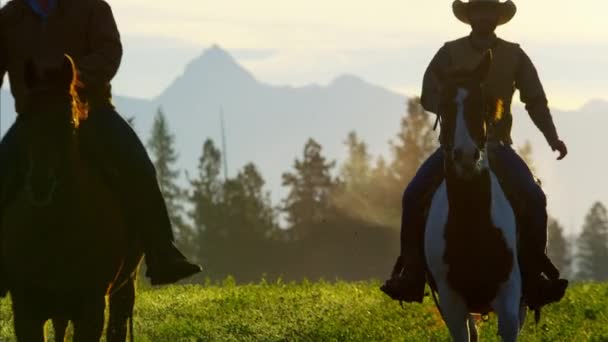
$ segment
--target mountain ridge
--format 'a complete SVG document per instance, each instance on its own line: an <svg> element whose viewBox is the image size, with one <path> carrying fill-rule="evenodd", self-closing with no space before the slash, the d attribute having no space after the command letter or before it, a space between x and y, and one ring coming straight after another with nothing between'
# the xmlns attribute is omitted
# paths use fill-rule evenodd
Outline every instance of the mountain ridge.
<svg viewBox="0 0 608 342"><path fill-rule="evenodd" d="M346 149L343 144L349 131L355 131L368 144L371 155L388 157L390 153L388 142L398 131L401 117L406 113L407 96L370 83L355 75L345 74L339 75L326 85L313 84L299 87L266 84L240 65L228 52L215 45L190 62L159 96L149 99L137 99L115 95L114 100L119 112L126 117L135 117L135 128L143 141L147 141L155 113L159 107L166 113L171 131L176 135L176 148L180 154L179 167L193 174L205 139L210 138L217 142L221 141L220 112L224 112L227 129L229 174L234 175L237 169L251 161L258 165L276 202L286 192L281 186L281 174L291 169L294 160L300 156L304 144L308 138L313 138L322 144L327 159L344 160ZM566 160L557 164L542 135L525 116L522 105L514 106L515 123L513 135L519 146L528 140L534 145L534 158L549 198L549 209L567 226L577 230L593 200L601 200L608 204L608 189L601 189L594 180L601 179L608 168L608 161L598 159L594 168L582 168L589 162L590 150L602 144L603 131L608 125L608 102L604 100L591 100L579 109L567 111L554 109L554 118L560 135L569 145L571 152ZM2 91L3 131L14 117L11 99L7 92ZM574 202L564 200L573 194L578 196Z"/></svg>

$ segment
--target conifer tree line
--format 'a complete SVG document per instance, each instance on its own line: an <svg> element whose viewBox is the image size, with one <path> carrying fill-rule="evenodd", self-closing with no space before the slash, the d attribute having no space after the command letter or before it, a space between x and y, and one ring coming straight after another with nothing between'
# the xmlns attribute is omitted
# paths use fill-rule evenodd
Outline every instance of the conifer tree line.
<svg viewBox="0 0 608 342"><path fill-rule="evenodd" d="M340 163L326 158L321 145L313 139L306 141L301 151L295 151L293 166L282 174L282 185L289 191L278 205L273 205L263 177L254 163L245 164L233 178L224 179L222 153L214 141L207 139L202 146L195 175L189 175L187 187L179 186L182 173L176 166L178 154L174 146L175 139L162 108L157 112L147 146L156 167L159 185L164 195L174 228L178 246L191 259L203 265L204 271L201 277L190 281L201 282L207 279L219 281L231 276L239 282L256 282L262 279L304 280L350 280L383 279L388 276L399 250L399 243L402 193L422 162L439 146L431 117L421 106L418 98L408 99L407 110L389 144L390 154L388 159L371 155L365 142L353 131L344 138L344 147L348 152L346 160ZM564 274L571 279L608 282L608 211L599 201L591 207L579 237L566 237L561 223L551 219L548 228L548 254ZM527 143L518 152L532 165L532 147Z"/></svg>

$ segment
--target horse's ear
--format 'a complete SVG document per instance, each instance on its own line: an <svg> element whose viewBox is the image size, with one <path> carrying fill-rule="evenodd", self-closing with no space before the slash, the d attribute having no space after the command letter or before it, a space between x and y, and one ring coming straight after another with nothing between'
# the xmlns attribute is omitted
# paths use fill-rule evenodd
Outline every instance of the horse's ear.
<svg viewBox="0 0 608 342"><path fill-rule="evenodd" d="M482 81L485 80L489 72L492 63L493 55L492 50L487 50L484 54L474 72L474 74L478 79Z"/></svg>

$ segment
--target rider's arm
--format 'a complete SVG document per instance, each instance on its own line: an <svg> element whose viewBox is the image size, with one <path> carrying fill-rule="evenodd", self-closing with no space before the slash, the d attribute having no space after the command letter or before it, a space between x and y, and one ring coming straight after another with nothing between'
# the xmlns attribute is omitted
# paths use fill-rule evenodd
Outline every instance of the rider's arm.
<svg viewBox="0 0 608 342"><path fill-rule="evenodd" d="M428 66L424 75L421 96L421 104L425 110L433 113L437 113L439 104L439 86L437 83L437 79L436 75L449 67L451 60L448 48L444 45L436 54Z"/></svg>
<svg viewBox="0 0 608 342"><path fill-rule="evenodd" d="M88 33L89 53L77 61L81 81L88 87L100 87L108 84L118 71L122 56L122 45L120 39L120 35L110 6L104 0L93 1L94 3L87 29Z"/></svg>
<svg viewBox="0 0 608 342"><path fill-rule="evenodd" d="M522 50L519 64L516 76L516 81L515 86L520 90L520 99L526 105L526 109L534 123L543 134L551 147L555 147L559 140L556 128L548 105L548 101L536 69L532 62L525 52Z"/></svg>

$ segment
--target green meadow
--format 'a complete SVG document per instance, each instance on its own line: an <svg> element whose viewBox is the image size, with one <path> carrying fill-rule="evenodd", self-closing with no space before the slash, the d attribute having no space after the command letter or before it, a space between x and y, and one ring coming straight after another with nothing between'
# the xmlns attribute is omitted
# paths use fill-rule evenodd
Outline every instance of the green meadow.
<svg viewBox="0 0 608 342"><path fill-rule="evenodd" d="M407 305L401 306L378 291L379 282L344 283L264 283L237 286L229 279L222 284L201 286L175 286L157 289L142 289L138 292L134 324L136 341L306 341L449 341L448 333L432 300L427 297L422 305ZM541 323L535 326L531 314L521 336L521 341L608 341L608 284L577 284L572 286L564 301L544 309ZM4 299L0 304L0 341L14 341L10 308L10 299ZM488 321L479 321L482 341L498 341L495 317L491 316ZM54 339L49 325L49 341Z"/></svg>

